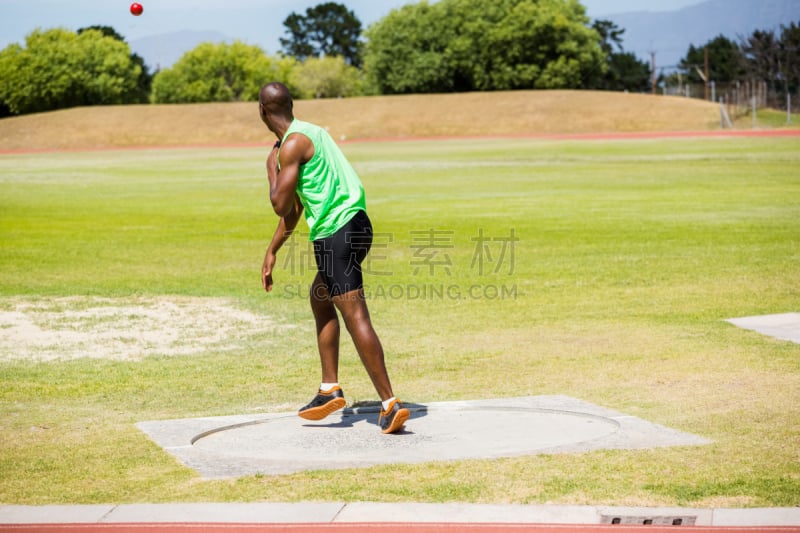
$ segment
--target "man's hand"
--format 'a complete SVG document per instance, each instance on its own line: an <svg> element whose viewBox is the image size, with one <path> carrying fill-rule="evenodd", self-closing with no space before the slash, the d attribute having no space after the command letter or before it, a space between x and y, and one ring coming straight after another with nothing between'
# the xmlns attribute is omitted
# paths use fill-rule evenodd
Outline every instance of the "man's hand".
<svg viewBox="0 0 800 533"><path fill-rule="evenodd" d="M267 248L262 265L261 278L262 287L266 292L270 292L273 287L273 279L272 274L276 261L278 252L286 241L290 238L303 212L303 207L299 198L295 193L293 207L291 213L287 216L281 217L272 239Z"/></svg>
<svg viewBox="0 0 800 533"><path fill-rule="evenodd" d="M262 287L266 292L270 292L273 287L272 271L276 262L276 255L269 250L267 250L262 266L261 277Z"/></svg>

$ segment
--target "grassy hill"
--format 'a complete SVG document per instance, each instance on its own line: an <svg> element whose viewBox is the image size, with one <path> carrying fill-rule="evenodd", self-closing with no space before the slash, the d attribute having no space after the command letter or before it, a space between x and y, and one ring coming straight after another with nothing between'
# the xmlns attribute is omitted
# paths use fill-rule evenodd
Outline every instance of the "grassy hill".
<svg viewBox="0 0 800 533"><path fill-rule="evenodd" d="M718 108L715 104L693 99L608 92L576 91L515 91L506 92L366 97L357 98L296 101L295 107L296 116L326 126L337 140L456 136L537 135L669 131L700 131L718 128L719 121ZM113 106L77 108L0 120L0 146L2 151L107 148L138 146L223 145L267 142L271 137L259 120L255 103L241 103Z"/></svg>

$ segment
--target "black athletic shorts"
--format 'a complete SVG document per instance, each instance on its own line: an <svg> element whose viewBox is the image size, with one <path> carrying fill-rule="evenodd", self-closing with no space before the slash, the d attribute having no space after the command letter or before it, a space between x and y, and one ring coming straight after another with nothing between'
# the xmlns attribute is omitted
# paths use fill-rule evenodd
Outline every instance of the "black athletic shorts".
<svg viewBox="0 0 800 533"><path fill-rule="evenodd" d="M371 247L373 239L373 231L371 223L365 211L359 211L343 227L331 236L313 241L315 258L319 273L331 296L338 296L363 287L362 263Z"/></svg>

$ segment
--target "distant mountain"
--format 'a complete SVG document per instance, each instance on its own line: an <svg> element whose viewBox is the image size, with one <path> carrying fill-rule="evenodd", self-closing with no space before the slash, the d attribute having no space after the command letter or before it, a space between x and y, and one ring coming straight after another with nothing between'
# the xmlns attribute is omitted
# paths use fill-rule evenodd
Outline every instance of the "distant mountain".
<svg viewBox="0 0 800 533"><path fill-rule="evenodd" d="M720 34L738 43L740 37L749 36L755 30L779 30L781 25L800 22L800 0L709 0L702 3L671 12L631 12L598 17L613 22L625 30L622 43L625 51L632 52L649 63L651 50L655 52L657 66L666 68L676 65L685 57L690 45L700 47Z"/></svg>
<svg viewBox="0 0 800 533"><path fill-rule="evenodd" d="M205 42L231 42L235 40L217 31L194 31L186 30L177 32L140 38L130 42L131 51L144 58L146 64L152 72L159 69L170 68L185 53L193 49L198 45Z"/></svg>

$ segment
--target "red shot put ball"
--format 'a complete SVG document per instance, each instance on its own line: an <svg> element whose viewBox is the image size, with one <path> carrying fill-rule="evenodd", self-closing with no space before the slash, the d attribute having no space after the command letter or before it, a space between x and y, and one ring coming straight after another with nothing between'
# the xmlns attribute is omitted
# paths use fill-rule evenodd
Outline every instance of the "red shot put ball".
<svg viewBox="0 0 800 533"><path fill-rule="evenodd" d="M134 16L138 16L142 14L143 12L143 7L140 3L136 2L133 2L130 7L130 11Z"/></svg>

